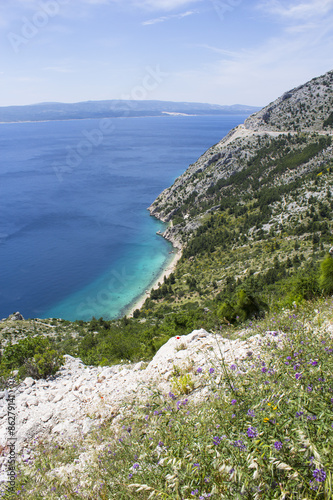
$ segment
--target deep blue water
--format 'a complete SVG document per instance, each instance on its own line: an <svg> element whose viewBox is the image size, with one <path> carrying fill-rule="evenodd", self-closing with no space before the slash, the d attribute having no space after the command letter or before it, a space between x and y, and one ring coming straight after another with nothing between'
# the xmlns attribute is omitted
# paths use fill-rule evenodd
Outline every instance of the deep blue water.
<svg viewBox="0 0 333 500"><path fill-rule="evenodd" d="M247 117L239 116L120 118L106 121L96 120L84 120L10 124L0 124L0 319L18 310L26 317L59 317L71 320L80 319L87 320L94 316L109 319L121 316L125 309L146 290L170 259L171 245L156 234L164 225L151 217L146 209L162 191L209 147L220 140L228 131Z"/></svg>

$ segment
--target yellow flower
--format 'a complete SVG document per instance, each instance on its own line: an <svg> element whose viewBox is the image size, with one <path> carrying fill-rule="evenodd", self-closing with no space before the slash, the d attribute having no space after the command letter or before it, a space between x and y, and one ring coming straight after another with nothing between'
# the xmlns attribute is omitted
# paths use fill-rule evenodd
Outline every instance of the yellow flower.
<svg viewBox="0 0 333 500"><path fill-rule="evenodd" d="M263 419L263 420L265 423L269 421L270 419L266 417L266 418Z"/></svg>
<svg viewBox="0 0 333 500"><path fill-rule="evenodd" d="M277 410L277 407L273 407L273 410Z"/></svg>

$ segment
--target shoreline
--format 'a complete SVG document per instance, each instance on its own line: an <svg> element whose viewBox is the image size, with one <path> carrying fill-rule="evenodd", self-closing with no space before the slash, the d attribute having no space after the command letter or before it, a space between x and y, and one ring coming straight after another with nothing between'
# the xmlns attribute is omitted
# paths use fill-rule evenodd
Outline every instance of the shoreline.
<svg viewBox="0 0 333 500"><path fill-rule="evenodd" d="M150 290L158 288L158 283L163 284L164 278L168 278L175 270L178 262L182 255L182 250L176 247L173 247L173 256L167 267L163 269L157 278L153 281L152 285L149 285L149 291L144 292L138 299L136 299L134 303L125 310L125 315L128 317L133 317L133 314L136 309L141 309L146 299L150 297Z"/></svg>

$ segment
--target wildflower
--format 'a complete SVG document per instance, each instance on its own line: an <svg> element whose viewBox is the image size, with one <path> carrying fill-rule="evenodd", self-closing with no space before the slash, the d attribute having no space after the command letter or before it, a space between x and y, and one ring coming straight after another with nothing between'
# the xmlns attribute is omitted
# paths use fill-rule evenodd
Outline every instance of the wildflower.
<svg viewBox="0 0 333 500"><path fill-rule="evenodd" d="M199 468L200 466L200 464L198 463L194 463L193 466L195 468Z"/></svg>
<svg viewBox="0 0 333 500"><path fill-rule="evenodd" d="M248 416L254 417L255 415L255 414L254 410L250 409L249 409L247 413Z"/></svg>
<svg viewBox="0 0 333 500"><path fill-rule="evenodd" d="M139 464L138 463L134 463L133 465L133 469L135 469L135 470L139 468Z"/></svg>
<svg viewBox="0 0 333 500"><path fill-rule="evenodd" d="M310 489L314 490L318 490L318 485L316 485L311 479L310 482Z"/></svg>
<svg viewBox="0 0 333 500"><path fill-rule="evenodd" d="M198 489L191 491L191 495L194 496L197 494L198 494Z"/></svg>
<svg viewBox="0 0 333 500"><path fill-rule="evenodd" d="M298 418L299 418L305 413L302 411L298 412L297 411L295 415L297 419Z"/></svg>
<svg viewBox="0 0 333 500"><path fill-rule="evenodd" d="M311 364L313 366L317 366L318 364L318 362L316 361L312 361Z"/></svg>
<svg viewBox="0 0 333 500"><path fill-rule="evenodd" d="M164 445L165 444L161 441L159 441L158 446L163 447Z"/></svg>
<svg viewBox="0 0 333 500"><path fill-rule="evenodd" d="M216 371L215 370L214 368L210 368L209 371L210 374L212 374Z"/></svg>
<svg viewBox="0 0 333 500"><path fill-rule="evenodd" d="M235 371L237 367L235 364L232 364L230 367L231 370Z"/></svg>
<svg viewBox="0 0 333 500"><path fill-rule="evenodd" d="M171 399L175 400L176 398L176 397L172 392L168 392L170 393L168 394Z"/></svg>
<svg viewBox="0 0 333 500"><path fill-rule="evenodd" d="M220 436L217 436L213 437L213 443L216 447L222 440L222 438L218 437Z"/></svg>
<svg viewBox="0 0 333 500"><path fill-rule="evenodd" d="M274 444L275 449L277 450L281 450L283 446L282 442L278 441L277 440Z"/></svg>
<svg viewBox="0 0 333 500"><path fill-rule="evenodd" d="M258 436L258 432L256 428L252 427L250 427L247 429L247 433L248 437L253 438L257 437Z"/></svg>
<svg viewBox="0 0 333 500"><path fill-rule="evenodd" d="M233 399L232 398L231 404L234 405L237 403L237 400Z"/></svg>
<svg viewBox="0 0 333 500"><path fill-rule="evenodd" d="M237 447L242 450L245 449L246 449L246 445L244 444L242 440L238 440L234 442L233 445L233 446Z"/></svg>
<svg viewBox="0 0 333 500"><path fill-rule="evenodd" d="M176 336L176 338L178 341L181 337L180 336Z"/></svg>
<svg viewBox="0 0 333 500"><path fill-rule="evenodd" d="M133 475L131 472L128 476L129 480L130 479L134 476Z"/></svg>
<svg viewBox="0 0 333 500"><path fill-rule="evenodd" d="M324 469L315 469L313 472L313 476L317 482L324 482L326 478L326 473Z"/></svg>
<svg viewBox="0 0 333 500"><path fill-rule="evenodd" d="M202 373L203 370L200 366L197 370L197 373Z"/></svg>
<svg viewBox="0 0 333 500"><path fill-rule="evenodd" d="M296 380L300 380L298 379L302 378L302 373L296 373L295 376Z"/></svg>
<svg viewBox="0 0 333 500"><path fill-rule="evenodd" d="M267 368L265 367L264 367L261 369L262 373L266 373L267 372Z"/></svg>

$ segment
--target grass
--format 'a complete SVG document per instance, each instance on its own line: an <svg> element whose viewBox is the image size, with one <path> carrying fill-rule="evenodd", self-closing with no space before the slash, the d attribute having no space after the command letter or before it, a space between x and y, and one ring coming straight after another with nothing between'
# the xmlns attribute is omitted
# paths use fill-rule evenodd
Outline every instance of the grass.
<svg viewBox="0 0 333 500"><path fill-rule="evenodd" d="M258 333L262 337L260 355L229 366L211 359L205 366L189 366L189 376L179 372L179 385L170 380L170 391L167 395L155 392L147 402L138 402L136 406L124 408L122 420L116 422L107 422L83 440L66 445L38 443L32 446L29 459L21 465L17 478L17 498L37 499L114 499L121 500L158 498L167 499L332 499L333 443L333 343L332 334L326 327L332 317L333 303L332 299L306 303L293 311L284 311L270 315L264 320L248 323L242 338ZM230 327L228 336L235 337L237 333L236 327Z"/></svg>

